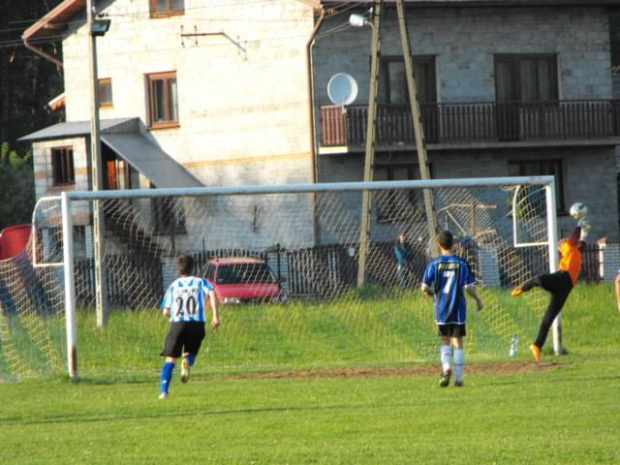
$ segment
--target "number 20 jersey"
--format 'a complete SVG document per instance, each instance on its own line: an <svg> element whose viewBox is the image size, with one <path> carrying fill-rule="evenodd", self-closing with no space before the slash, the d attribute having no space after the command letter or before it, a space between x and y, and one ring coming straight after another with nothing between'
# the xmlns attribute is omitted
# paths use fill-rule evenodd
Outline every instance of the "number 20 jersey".
<svg viewBox="0 0 620 465"><path fill-rule="evenodd" d="M162 303L162 309L170 308L170 322L206 322L205 304L205 300L213 289L212 285L207 280L196 277L179 277L168 287Z"/></svg>
<svg viewBox="0 0 620 465"><path fill-rule="evenodd" d="M454 255L443 255L435 260L426 268L423 279L423 283L433 290L434 298L435 319L437 324L466 324L466 299L464 293L464 287L475 284L475 280L466 261Z"/></svg>

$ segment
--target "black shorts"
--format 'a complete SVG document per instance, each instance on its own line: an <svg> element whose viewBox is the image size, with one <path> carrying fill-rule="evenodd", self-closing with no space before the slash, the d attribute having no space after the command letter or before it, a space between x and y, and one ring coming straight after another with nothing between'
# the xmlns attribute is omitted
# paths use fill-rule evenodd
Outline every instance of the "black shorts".
<svg viewBox="0 0 620 465"><path fill-rule="evenodd" d="M439 336L448 337L462 337L466 336L466 328L465 324L444 324L442 325L437 325L438 331Z"/></svg>
<svg viewBox="0 0 620 465"><path fill-rule="evenodd" d="M180 358L185 352L195 356L199 352L202 341L205 336L205 324L200 322L172 322L170 328L168 335L166 336L164 348L160 355L167 357Z"/></svg>

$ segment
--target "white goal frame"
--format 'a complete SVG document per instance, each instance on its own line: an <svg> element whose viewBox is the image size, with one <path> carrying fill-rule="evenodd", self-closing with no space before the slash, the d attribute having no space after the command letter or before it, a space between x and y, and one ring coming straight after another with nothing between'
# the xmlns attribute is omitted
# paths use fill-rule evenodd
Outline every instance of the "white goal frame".
<svg viewBox="0 0 620 465"><path fill-rule="evenodd" d="M78 379L77 344L77 323L75 291L73 229L73 223L71 205L72 201L83 201L148 198L179 196L191 197L208 196L267 194L289 194L331 192L392 190L399 189L453 187L487 187L513 185L531 185L544 186L546 194L549 260L550 272L557 271L558 264L557 249L557 219L555 193L555 181L553 176L474 178L425 180L417 181L395 181L361 182L260 186L213 187L193 188L142 189L110 191L78 191L64 192L60 195L62 216L64 281L65 298L67 365L69 376L73 379ZM554 348L557 353L561 353L561 333L558 316L554 325ZM94 266L102 266L99 262ZM516 221L515 214L512 221Z"/></svg>

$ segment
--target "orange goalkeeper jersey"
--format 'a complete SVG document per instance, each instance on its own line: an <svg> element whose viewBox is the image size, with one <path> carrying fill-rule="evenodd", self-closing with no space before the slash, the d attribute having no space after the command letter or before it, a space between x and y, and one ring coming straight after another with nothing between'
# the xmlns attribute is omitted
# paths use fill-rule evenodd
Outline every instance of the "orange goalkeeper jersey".
<svg viewBox="0 0 620 465"><path fill-rule="evenodd" d="M570 275L573 286L576 285L582 266L582 253L579 244L575 245L572 240L567 240L562 244L560 249L561 257L559 268L562 271L567 271Z"/></svg>

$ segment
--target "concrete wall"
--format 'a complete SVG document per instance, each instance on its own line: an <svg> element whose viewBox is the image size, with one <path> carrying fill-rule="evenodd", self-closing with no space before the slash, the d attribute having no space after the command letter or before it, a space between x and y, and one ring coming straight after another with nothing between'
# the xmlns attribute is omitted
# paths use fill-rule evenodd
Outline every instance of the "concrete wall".
<svg viewBox="0 0 620 465"><path fill-rule="evenodd" d="M187 2L185 15L166 18L149 18L147 2L119 0L99 5L99 10L109 14L112 20L110 31L98 41L99 78L112 78L113 106L101 109L101 118L136 116L148 122L146 74L173 71L177 72L180 128L151 130L160 146L208 186L239 184L274 184L308 182L311 163L309 152L310 140L305 45L313 26L313 10L301 2L281 0L266 2L250 2L242 8L200 0ZM72 22L63 44L65 81L68 121L89 120L88 38L83 19ZM181 35L193 33L214 35L186 37Z"/></svg>
<svg viewBox="0 0 620 465"><path fill-rule="evenodd" d="M494 54L558 54L559 99L609 99L613 97L612 89L609 23L608 12L601 8L542 8L448 8L418 9L407 11L410 37L414 55L432 55L436 57L437 92L438 102L490 102L495 101ZM508 161L522 159L562 159L564 172L566 209L577 200L588 202L592 210L593 238L603 237L618 238L618 207L614 150L610 147L574 147L566 148L524 148L446 151L428 151L434 178L509 176ZM335 73L344 72L351 74L359 84L359 95L354 104L368 104L371 39L371 28L349 28L337 32L321 34L313 48L317 115L317 127L320 128L320 106L331 104L327 95L327 83ZM322 155L320 159L319 179L324 182L363 180L363 154L350 154ZM381 51L382 56L403 56L395 9L384 10ZM417 164L416 152L393 150L377 154L377 164ZM569 232L575 223L568 216L560 216L559 233ZM330 31L342 23L342 17L327 20L321 31Z"/></svg>
<svg viewBox="0 0 620 465"><path fill-rule="evenodd" d="M407 13L413 55L432 55L436 57L438 102L482 102L495 100L494 54L557 54L561 99L606 99L612 96L609 26L607 12L601 8L449 8L415 9ZM327 84L331 76L339 72L347 72L355 78L359 86L359 97L355 103L364 104L368 102L371 43L371 28L349 28L342 31L319 36L313 51L317 105L328 105ZM388 9L383 18L381 56L403 56L395 9ZM326 21L321 31L332 30L343 21L342 16Z"/></svg>
<svg viewBox="0 0 620 465"><path fill-rule="evenodd" d="M483 151L465 151L439 152L429 154L434 179L485 177L502 177L510 175L508 163L515 160L523 160L558 159L562 160L564 179L564 198L566 210L576 201L584 201L590 206L592 227L589 240L607 237L611 240L618 240L618 230L615 153L613 148L599 147L575 148L501 149L490 149ZM363 181L363 153L345 155L321 156L320 172L323 182L354 181ZM417 164L416 153L377 153L376 165L405 164ZM565 213L558 217L559 235L565 235L570 233L576 222Z"/></svg>

